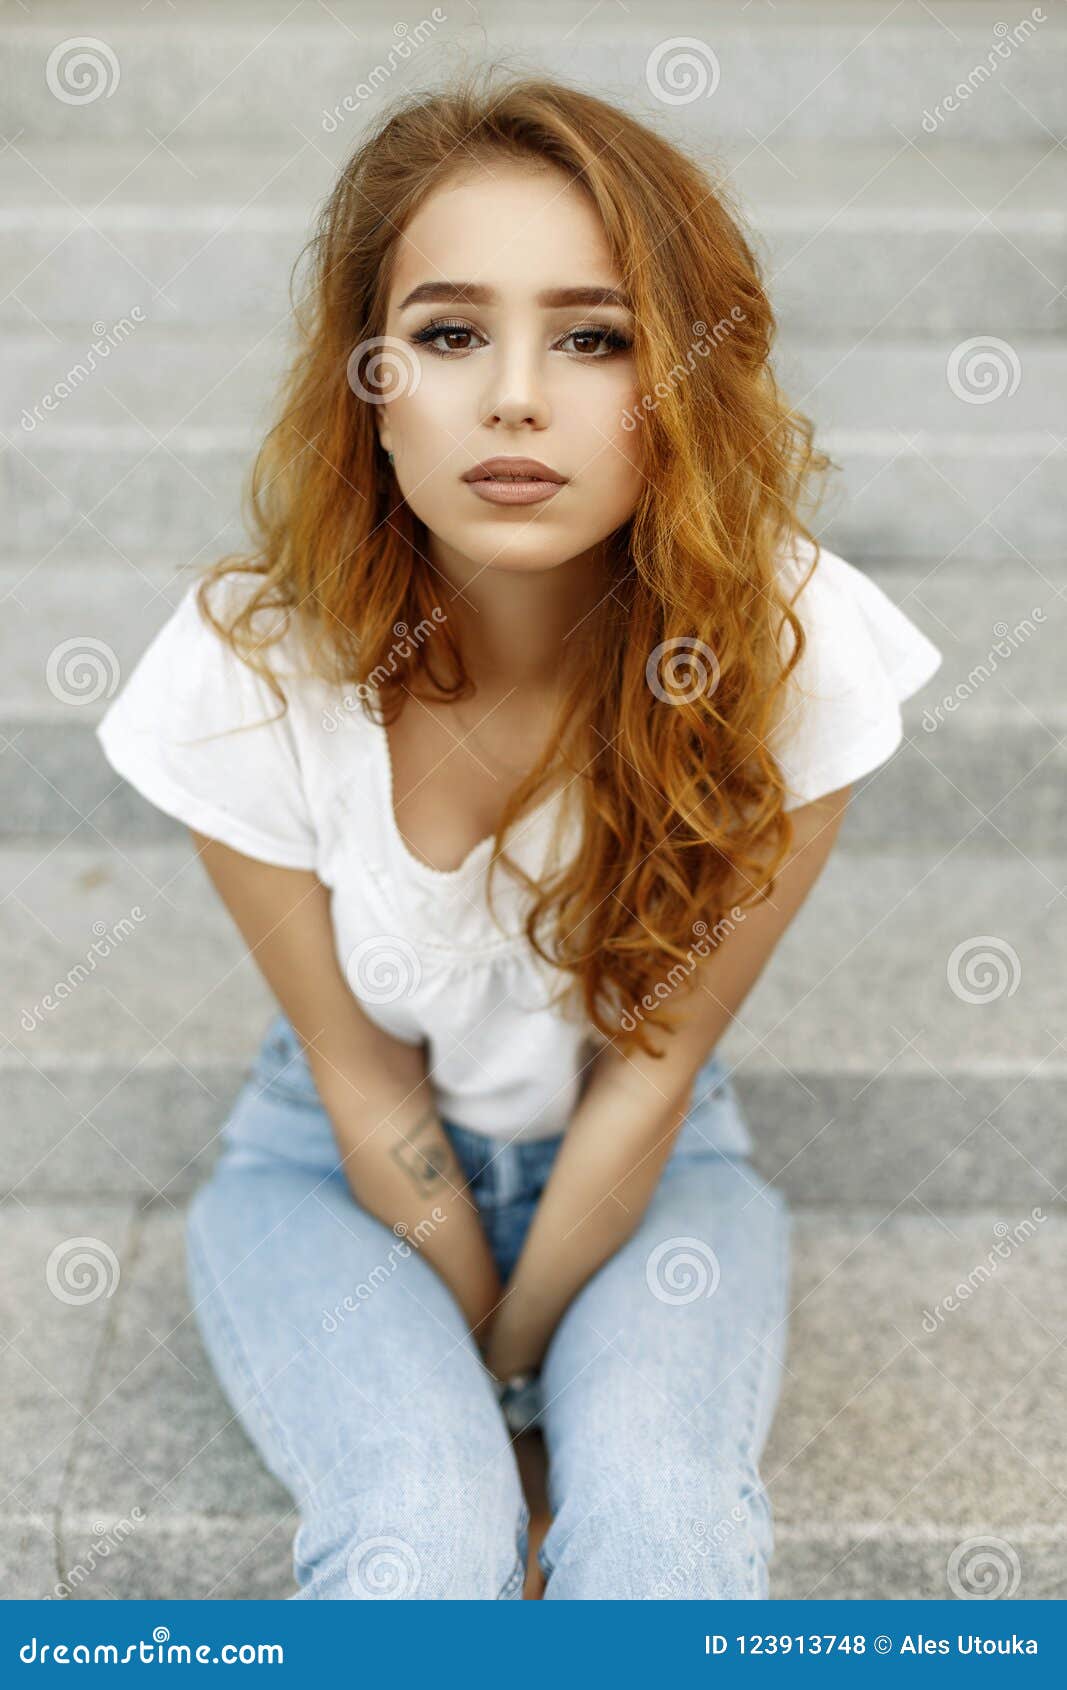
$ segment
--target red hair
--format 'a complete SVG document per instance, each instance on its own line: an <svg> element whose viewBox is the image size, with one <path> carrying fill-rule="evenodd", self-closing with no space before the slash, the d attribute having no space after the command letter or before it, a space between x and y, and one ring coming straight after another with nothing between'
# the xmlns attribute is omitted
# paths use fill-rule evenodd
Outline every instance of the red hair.
<svg viewBox="0 0 1067 1690"><path fill-rule="evenodd" d="M800 515L810 477L832 466L812 445L812 424L787 406L768 363L776 324L756 258L726 193L675 146L614 105L547 79L522 79L496 91L469 78L445 91L407 99L354 151L325 204L311 245L313 283L295 311L300 340L281 397L280 413L255 462L250 493L255 552L219 560L200 583L199 602L218 630L281 696L250 625L258 607L297 606L327 675L362 689L376 676L385 724L394 720L420 669L444 697L465 698L474 690L447 618L398 657L395 630L441 618L422 525L397 493L378 441L371 405L349 383L351 349L383 334L394 240L429 194L470 163L502 158L555 166L584 188L601 221L635 316L634 357L645 452L643 490L630 520L604 543L615 586L575 637L581 644L554 738L505 808L494 839L492 870L505 860L530 891L526 936L591 1023L620 1047L650 1050L649 1025L672 1029L661 1003L723 917L770 894L793 838L781 776L768 746L788 676L804 649L803 627L777 574L784 548L801 536L819 550ZM506 836L563 770L581 810L581 849L543 883L529 879L506 850ZM237 571L263 579L227 626L212 616L204 592L213 578Z"/></svg>

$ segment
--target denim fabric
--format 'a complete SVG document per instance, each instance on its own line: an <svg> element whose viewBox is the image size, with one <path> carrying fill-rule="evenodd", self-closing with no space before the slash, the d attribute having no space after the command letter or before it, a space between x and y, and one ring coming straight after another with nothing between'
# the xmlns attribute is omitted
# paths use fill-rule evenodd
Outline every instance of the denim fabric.
<svg viewBox="0 0 1067 1690"><path fill-rule="evenodd" d="M354 1199L300 1042L284 1015L275 1015L221 1134L222 1154L189 1207L186 1231L188 1274L196 1320L222 1389L267 1466L291 1492L300 1514L293 1557L298 1598L521 1598L530 1523L509 1431L457 1300L432 1267ZM698 1075L691 1107L647 1208L630 1238L581 1288L554 1331L539 1375L520 1405L546 1438L551 1525L539 1552L547 1599L765 1598L773 1543L772 1515L757 1466L778 1399L786 1350L792 1218L781 1193L761 1179L744 1150L751 1142L727 1071L714 1054ZM443 1123L469 1182L503 1280L510 1274L563 1137L507 1142L447 1122Z"/></svg>

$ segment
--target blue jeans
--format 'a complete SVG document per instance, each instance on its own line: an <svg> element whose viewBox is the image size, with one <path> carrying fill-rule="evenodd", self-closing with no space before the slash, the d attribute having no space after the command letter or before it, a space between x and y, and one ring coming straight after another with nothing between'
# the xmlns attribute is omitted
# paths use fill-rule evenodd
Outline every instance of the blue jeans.
<svg viewBox="0 0 1067 1690"><path fill-rule="evenodd" d="M522 1598L530 1518L508 1429L457 1299L430 1264L354 1200L307 1062L289 1021L277 1014L221 1133L222 1154L189 1205L186 1234L189 1287L201 1335L223 1391L263 1460L294 1498L301 1519L293 1541L297 1598ZM546 1350L531 1412L546 1441L551 1525L539 1552L547 1599L766 1598L773 1541L772 1514L757 1466L778 1398L786 1346L791 1217L780 1191L762 1181L743 1149L750 1141L728 1073L714 1054L698 1075L691 1106L645 1213L626 1243L588 1280L565 1311ZM442 1122L466 1173L503 1281L509 1276L562 1137L511 1143Z"/></svg>

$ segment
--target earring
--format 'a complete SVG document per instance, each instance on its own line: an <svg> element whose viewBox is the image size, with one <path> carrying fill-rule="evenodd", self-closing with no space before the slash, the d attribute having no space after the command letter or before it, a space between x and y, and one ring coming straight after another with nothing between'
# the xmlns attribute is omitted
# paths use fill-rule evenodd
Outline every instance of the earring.
<svg viewBox="0 0 1067 1690"><path fill-rule="evenodd" d="M394 461L394 455L392 451L389 451L387 454L388 461L391 465Z"/></svg>

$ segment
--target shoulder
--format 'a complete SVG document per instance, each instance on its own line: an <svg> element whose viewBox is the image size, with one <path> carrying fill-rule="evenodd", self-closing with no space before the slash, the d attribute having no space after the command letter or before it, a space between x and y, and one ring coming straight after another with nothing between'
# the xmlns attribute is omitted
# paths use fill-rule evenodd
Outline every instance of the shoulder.
<svg viewBox="0 0 1067 1690"><path fill-rule="evenodd" d="M173 644L202 662L224 669L240 664L251 673L257 673L257 663L265 666L279 679L295 683L312 673L306 621L297 604L284 604L272 597L262 574L245 571L230 571L222 574L201 576L189 584L175 608L171 619Z"/></svg>
<svg viewBox="0 0 1067 1690"><path fill-rule="evenodd" d="M875 658L872 681L886 675L900 699L908 697L931 677L941 662L941 653L899 604L864 571L827 547L819 546L817 558L811 543L797 543L779 560L778 577L802 623L813 656L828 678L835 673L851 682L862 678L863 658Z"/></svg>
<svg viewBox="0 0 1067 1690"><path fill-rule="evenodd" d="M152 803L189 826L244 853L283 866L310 868L316 864L318 847L314 800L307 778L315 749L324 743L308 713L299 626L269 610L252 612L252 641L262 641L267 667L282 693L231 642L226 633L236 615L253 599L260 579L247 575L202 576L190 583L109 704L95 731L110 765ZM206 581L210 615L204 615L199 592Z"/></svg>
<svg viewBox="0 0 1067 1690"><path fill-rule="evenodd" d="M868 574L829 549L798 541L780 560L777 576L804 630L804 648L786 686L772 745L792 795L792 804L809 801L838 786L848 784L886 760L904 736L900 705L929 680L941 663L941 652L899 605ZM791 655L795 645L788 622L783 631L783 655Z"/></svg>

